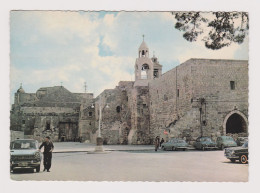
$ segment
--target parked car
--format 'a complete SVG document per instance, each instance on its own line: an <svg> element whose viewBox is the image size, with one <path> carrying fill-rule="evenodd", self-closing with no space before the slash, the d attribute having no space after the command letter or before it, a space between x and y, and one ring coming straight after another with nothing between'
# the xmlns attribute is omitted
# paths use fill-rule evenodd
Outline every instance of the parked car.
<svg viewBox="0 0 260 193"><path fill-rule="evenodd" d="M161 146L163 150L178 150L180 149L184 151L188 148L188 145L186 141L182 139L173 138L171 139L167 142L163 143L162 144Z"/></svg>
<svg viewBox="0 0 260 193"><path fill-rule="evenodd" d="M241 147L237 147L227 148L225 149L224 154L227 159L230 159L231 162L236 162L236 160L239 160L240 163L244 164L248 163L248 141L246 141Z"/></svg>
<svg viewBox="0 0 260 193"><path fill-rule="evenodd" d="M238 137L236 141L237 145L238 146L242 146L247 140L248 142L248 137Z"/></svg>
<svg viewBox="0 0 260 193"><path fill-rule="evenodd" d="M209 137L198 137L195 142L194 145L195 148L197 149L204 150L202 151L212 149L217 149L217 144Z"/></svg>
<svg viewBox="0 0 260 193"><path fill-rule="evenodd" d="M36 173L40 171L40 166L42 157L40 151L38 150L39 146L38 142L37 140L29 139L17 139L19 140L15 140L10 143L10 170L13 171L18 168L31 168L36 169Z"/></svg>
<svg viewBox="0 0 260 193"><path fill-rule="evenodd" d="M237 144L231 136L219 136L221 137L217 137L217 147L222 150L227 147L236 147L237 145Z"/></svg>

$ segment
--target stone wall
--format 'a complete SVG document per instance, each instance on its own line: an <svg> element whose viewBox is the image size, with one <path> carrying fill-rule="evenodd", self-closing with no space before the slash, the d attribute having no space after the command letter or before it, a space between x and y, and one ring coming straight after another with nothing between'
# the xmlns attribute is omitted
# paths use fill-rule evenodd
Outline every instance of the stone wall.
<svg viewBox="0 0 260 193"><path fill-rule="evenodd" d="M166 73L159 79L150 82L149 87L150 96L151 126L151 130L153 130L162 137L185 137L192 141L197 137L201 135L208 136L215 138L220 135L224 135L228 134L224 130L223 125L225 125L224 120L228 115L235 111L245 116L247 123L248 111L248 65L247 61L224 60L215 60L191 59ZM231 90L230 85L230 81L235 81L235 89ZM167 131L170 135L164 135L163 131ZM179 97L177 95L179 88Z"/></svg>
<svg viewBox="0 0 260 193"><path fill-rule="evenodd" d="M99 115L99 107L101 103L102 116L101 120L101 135L103 138L105 144L128 144L128 135L131 128L131 111L129 105L131 102L131 89L133 85L133 82L127 81L123 81L114 89L108 89L104 91L96 98L95 105L96 128L96 132L95 137L98 133Z"/></svg>

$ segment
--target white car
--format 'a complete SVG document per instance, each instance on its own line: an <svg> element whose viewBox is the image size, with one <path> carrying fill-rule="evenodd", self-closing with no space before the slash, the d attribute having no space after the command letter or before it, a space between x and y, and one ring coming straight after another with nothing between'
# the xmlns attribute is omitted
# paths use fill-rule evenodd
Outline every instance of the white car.
<svg viewBox="0 0 260 193"><path fill-rule="evenodd" d="M36 169L36 173L40 171L40 167L42 156L39 150L38 151L39 145L37 140L29 139L18 139L13 141L12 141L10 145L10 170L13 171L18 168L31 168Z"/></svg>

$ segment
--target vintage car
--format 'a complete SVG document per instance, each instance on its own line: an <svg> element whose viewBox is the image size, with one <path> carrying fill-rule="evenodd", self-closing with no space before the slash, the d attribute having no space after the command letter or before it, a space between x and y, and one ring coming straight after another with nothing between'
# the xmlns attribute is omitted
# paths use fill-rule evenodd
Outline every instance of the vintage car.
<svg viewBox="0 0 260 193"><path fill-rule="evenodd" d="M248 163L248 141L246 141L241 147L237 147L227 148L225 149L224 154L227 159L230 159L231 162L236 162L236 160L239 160L240 163L244 164Z"/></svg>
<svg viewBox="0 0 260 193"><path fill-rule="evenodd" d="M195 142L194 145L195 148L197 149L204 150L202 151L212 149L217 149L217 144L213 141L212 140L210 137L198 137Z"/></svg>
<svg viewBox="0 0 260 193"><path fill-rule="evenodd" d="M242 146L247 140L248 142L248 137L238 137L236 141L237 145L238 146Z"/></svg>
<svg viewBox="0 0 260 193"><path fill-rule="evenodd" d="M168 142L162 143L162 145L161 146L163 150L173 150L173 151L177 150L181 150L185 151L188 147L188 145L185 140L181 139L174 138L170 139Z"/></svg>
<svg viewBox="0 0 260 193"><path fill-rule="evenodd" d="M18 168L31 168L36 169L36 173L40 171L40 167L42 156L39 150L38 151L39 145L37 140L29 139L19 139L11 142L10 147L10 170L13 171Z"/></svg>
<svg viewBox="0 0 260 193"><path fill-rule="evenodd" d="M231 136L219 136L221 137L217 137L217 142L216 140L217 144L217 147L222 150L227 147L236 147L237 145L237 144Z"/></svg>

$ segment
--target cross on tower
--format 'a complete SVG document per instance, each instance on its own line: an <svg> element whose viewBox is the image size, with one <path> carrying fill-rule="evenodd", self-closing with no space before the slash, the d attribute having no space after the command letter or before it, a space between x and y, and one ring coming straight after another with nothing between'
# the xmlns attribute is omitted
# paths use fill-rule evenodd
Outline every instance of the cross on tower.
<svg viewBox="0 0 260 193"><path fill-rule="evenodd" d="M20 88L22 88L22 83L20 83Z"/></svg>
<svg viewBox="0 0 260 193"><path fill-rule="evenodd" d="M59 82L61 83L61 88L63 83L63 82Z"/></svg>
<svg viewBox="0 0 260 193"><path fill-rule="evenodd" d="M143 36L143 42L144 40L145 35L143 33L142 38Z"/></svg>
<svg viewBox="0 0 260 193"><path fill-rule="evenodd" d="M84 82L84 86L85 94L87 91L87 87L86 82Z"/></svg>

